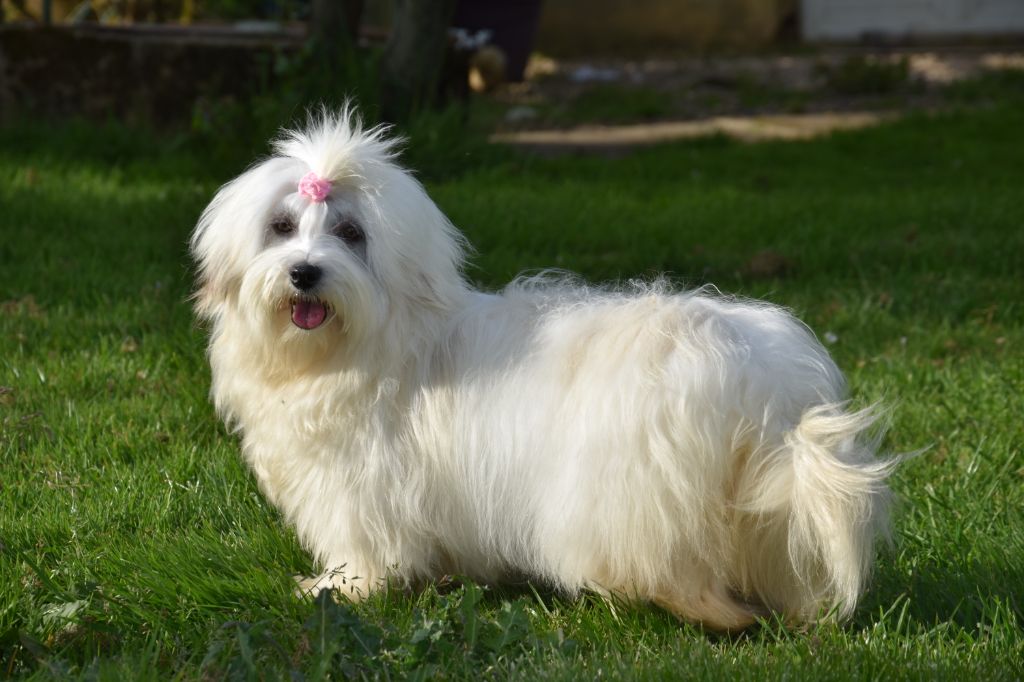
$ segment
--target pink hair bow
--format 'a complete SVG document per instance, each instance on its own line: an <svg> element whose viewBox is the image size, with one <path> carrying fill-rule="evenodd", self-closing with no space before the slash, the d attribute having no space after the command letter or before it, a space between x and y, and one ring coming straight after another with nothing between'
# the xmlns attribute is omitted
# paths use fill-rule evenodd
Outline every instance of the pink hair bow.
<svg viewBox="0 0 1024 682"><path fill-rule="evenodd" d="M302 196L307 197L311 202L318 203L325 201L331 189L331 180L319 177L315 172L311 171L299 179L298 188L298 193Z"/></svg>

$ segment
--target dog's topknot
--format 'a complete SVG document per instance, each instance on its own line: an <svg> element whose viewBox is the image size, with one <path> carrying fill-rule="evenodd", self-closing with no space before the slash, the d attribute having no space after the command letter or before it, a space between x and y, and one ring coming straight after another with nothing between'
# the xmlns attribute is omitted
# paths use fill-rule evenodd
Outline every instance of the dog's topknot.
<svg viewBox="0 0 1024 682"><path fill-rule="evenodd" d="M339 111L332 111L324 107L310 112L304 127L283 130L278 138L273 141L272 148L277 156L295 158L321 177L336 181L360 178L359 169L374 165L394 161L403 139L390 135L391 127L384 124L366 128L361 118L350 103L346 103Z"/></svg>

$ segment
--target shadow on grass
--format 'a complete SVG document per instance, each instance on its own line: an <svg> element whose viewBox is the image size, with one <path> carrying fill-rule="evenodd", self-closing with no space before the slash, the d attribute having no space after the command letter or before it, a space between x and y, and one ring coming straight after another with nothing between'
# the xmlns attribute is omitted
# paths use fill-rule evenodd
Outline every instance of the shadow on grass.
<svg viewBox="0 0 1024 682"><path fill-rule="evenodd" d="M999 564L967 560L964 564L924 562L914 566L909 576L883 558L878 566L872 587L859 608L852 626L858 629L870 628L887 614L895 610L902 612L902 617L926 629L953 624L976 637L984 635L993 625L1009 616L1019 624L1024 625L1024 609L1020 589L1024 582L1024 568L1006 553Z"/></svg>
<svg viewBox="0 0 1024 682"><path fill-rule="evenodd" d="M108 171L119 168L148 179L163 178L170 182L187 178L191 182L220 184L239 174L255 161L270 154L270 141L283 129L302 126L319 108L312 105L297 112L292 118L271 124L256 125L247 119L238 121L239 129L222 130L157 129L139 124L125 125L117 121L96 122L83 119L49 120L18 116L0 127L0 158L30 164L41 161L71 163L84 170ZM406 141L400 147L404 165L414 169L424 180L451 179L476 169L501 163L516 156L515 152L486 142L483 132L466 128L466 110L460 106L440 111L423 113L399 128L392 128L392 134ZM364 121L364 127L373 127L373 121Z"/></svg>

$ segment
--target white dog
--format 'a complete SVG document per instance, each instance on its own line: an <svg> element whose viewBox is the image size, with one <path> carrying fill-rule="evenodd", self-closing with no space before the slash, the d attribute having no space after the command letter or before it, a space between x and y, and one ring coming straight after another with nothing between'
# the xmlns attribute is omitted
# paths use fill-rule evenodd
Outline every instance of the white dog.
<svg viewBox="0 0 1024 682"><path fill-rule="evenodd" d="M198 314L211 322L212 397L222 418L242 436L242 450L270 501L280 508L325 572L304 588L334 588L354 599L389 583L407 586L455 572L486 582L525 574L572 595L583 589L658 604L682 618L718 629L740 629L769 609L794 623L850 613L866 583L876 534L885 528L891 461L878 461L860 433L874 421L869 412L845 412L843 376L809 330L780 308L700 291L674 293L661 284L597 290L551 275L518 280L498 294L476 292L460 273L466 243L411 175L395 164L396 146L380 128L365 130L346 110L279 138L272 155L220 189L198 223L190 244L199 267Z"/></svg>

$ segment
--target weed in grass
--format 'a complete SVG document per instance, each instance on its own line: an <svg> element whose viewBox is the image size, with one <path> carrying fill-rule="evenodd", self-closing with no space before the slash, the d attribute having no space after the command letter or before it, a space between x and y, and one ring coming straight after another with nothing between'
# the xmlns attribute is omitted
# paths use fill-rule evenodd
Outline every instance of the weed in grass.
<svg viewBox="0 0 1024 682"><path fill-rule="evenodd" d="M576 644L557 633L538 633L532 624L530 601L524 597L511 601L502 598L496 606L483 603L486 590L468 581L453 591L442 595L430 588L407 617L394 621L373 622L344 600L339 603L325 590L312 601L309 615L295 637L283 636L281 625L268 621L253 623L231 621L222 625L212 640L200 665L203 674L214 677L255 675L269 668L288 671L292 677L315 680L333 677L431 679L451 669L454 660L467 669L488 669L501 664L511 655L571 651Z"/></svg>

